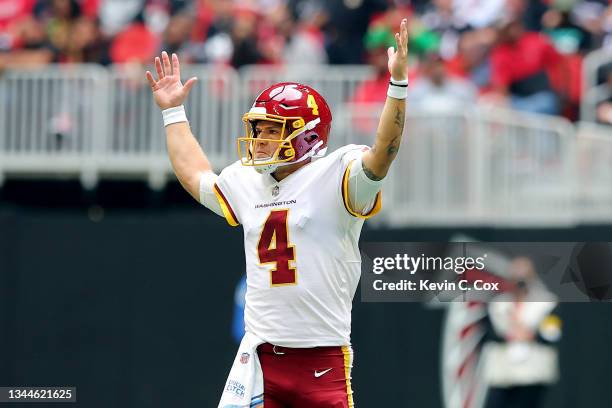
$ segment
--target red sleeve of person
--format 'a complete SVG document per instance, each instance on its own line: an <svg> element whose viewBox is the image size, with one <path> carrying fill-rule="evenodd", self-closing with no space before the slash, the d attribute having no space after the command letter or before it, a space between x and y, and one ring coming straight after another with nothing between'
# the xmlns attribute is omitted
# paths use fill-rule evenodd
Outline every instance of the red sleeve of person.
<svg viewBox="0 0 612 408"><path fill-rule="evenodd" d="M7 50L21 47L20 41L20 37L18 34L19 25L32 14L36 1L37 0L0 0L0 50Z"/></svg>
<svg viewBox="0 0 612 408"><path fill-rule="evenodd" d="M491 57L492 69L491 79L492 85L505 91L512 87L518 88L519 93L532 93L538 90L537 88L546 87L546 80L541 78L546 76L547 70L553 67L561 61L561 57L550 42L544 35L534 32L528 32L524 30L520 21L513 21L507 23L500 31L500 43L493 49Z"/></svg>

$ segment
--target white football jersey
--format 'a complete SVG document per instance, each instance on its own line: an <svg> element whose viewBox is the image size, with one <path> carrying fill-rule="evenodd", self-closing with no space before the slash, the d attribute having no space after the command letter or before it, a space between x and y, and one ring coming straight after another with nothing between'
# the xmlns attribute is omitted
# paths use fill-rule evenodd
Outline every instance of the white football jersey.
<svg viewBox="0 0 612 408"><path fill-rule="evenodd" d="M348 145L299 169L279 182L269 175L257 173L254 168L241 165L239 161L224 169L219 176L214 188L226 218L230 225L243 225L247 280L245 315L246 330L273 344L288 347L308 347L349 345L352 301L360 278L361 262L358 241L364 219L376 214L382 205L379 191L372 209L364 216L352 210L347 197L347 186L351 162L362 154L366 146Z"/></svg>

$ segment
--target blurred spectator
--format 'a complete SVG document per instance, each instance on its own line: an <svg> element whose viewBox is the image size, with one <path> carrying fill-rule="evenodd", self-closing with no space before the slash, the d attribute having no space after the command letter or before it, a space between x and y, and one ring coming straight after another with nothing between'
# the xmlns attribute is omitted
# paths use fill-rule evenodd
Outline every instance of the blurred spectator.
<svg viewBox="0 0 612 408"><path fill-rule="evenodd" d="M454 0L453 2L455 18L458 20L463 22L473 28L482 28L490 26L504 15L507 0Z"/></svg>
<svg viewBox="0 0 612 408"><path fill-rule="evenodd" d="M202 0L199 4L194 32L192 38L203 43L202 53L196 56L197 62L218 63L229 63L233 52L233 46L231 36L233 17L233 5L231 0Z"/></svg>
<svg viewBox="0 0 612 408"><path fill-rule="evenodd" d="M516 407L535 408L541 406L542 398L547 388L558 380L559 370L556 344L561 338L561 321L555 313L557 306L556 298L537 277L534 264L529 258L518 257L511 262L509 268L512 291L497 296L489 303L488 310L489 328L483 349L484 378L489 388L485 408L507 408Z"/></svg>
<svg viewBox="0 0 612 408"><path fill-rule="evenodd" d="M193 10L193 6L194 0L168 0L169 4L169 10L171 15L175 15L179 13L191 13Z"/></svg>
<svg viewBox="0 0 612 408"><path fill-rule="evenodd" d="M593 41L591 44L593 47L600 46L604 39L605 27L604 23L606 19L606 10L610 10L609 0L576 0L572 6L570 13L570 17L574 23L582 28L593 36Z"/></svg>
<svg viewBox="0 0 612 408"><path fill-rule="evenodd" d="M432 52L425 55L422 70L422 75L415 79L409 89L408 96L408 100L409 104L418 106L420 108L433 111L448 110L465 108L475 104L477 100L478 91L472 83L459 77L454 77L449 75L442 57L437 53Z"/></svg>
<svg viewBox="0 0 612 408"><path fill-rule="evenodd" d="M542 27L542 20L543 16L549 9L549 7L555 7L557 3L567 3L567 0L506 0L505 10L507 14L520 16L527 31L541 31Z"/></svg>
<svg viewBox="0 0 612 408"><path fill-rule="evenodd" d="M416 13L420 14L424 14L430 6L431 0L394 0L394 3L399 6L401 4L411 7Z"/></svg>
<svg viewBox="0 0 612 408"><path fill-rule="evenodd" d="M135 20L139 18L143 19L142 15L146 0L98 0L97 15L100 20L101 28L102 32L108 36L113 36L126 29Z"/></svg>
<svg viewBox="0 0 612 408"><path fill-rule="evenodd" d="M468 79L479 89L481 93L488 92L491 86L491 74L490 51L496 41L497 35L493 29L487 28L465 32L461 37L458 46L458 53L454 58L447 62L447 67L450 73Z"/></svg>
<svg viewBox="0 0 612 408"><path fill-rule="evenodd" d="M365 38L365 46L367 50L367 60L370 66L373 67L375 73L373 78L362 83L357 87L355 92L351 99L351 102L360 104L385 103L390 76L389 74L387 49L392 46L396 46L393 32L385 26L378 25L369 29Z"/></svg>
<svg viewBox="0 0 612 408"><path fill-rule="evenodd" d="M191 35L193 28L193 17L186 13L180 13L172 16L163 34L163 44L161 49L166 51L170 54L175 53L179 54L182 62L192 62L195 58L192 54L197 51L190 49L194 47L191 41Z"/></svg>
<svg viewBox="0 0 612 408"><path fill-rule="evenodd" d="M196 41L205 41L219 33L225 33L229 34L233 18L233 2L230 0L200 0L197 5L196 20L193 36Z"/></svg>
<svg viewBox="0 0 612 408"><path fill-rule="evenodd" d="M567 54L576 53L580 51L586 51L594 45L595 41L594 37L589 32L579 25L574 22L571 15L571 8L566 6L561 6L553 7L545 12L542 17L542 27L544 31L551 39L556 48L560 53Z"/></svg>
<svg viewBox="0 0 612 408"><path fill-rule="evenodd" d="M539 33L525 31L522 21L515 16L507 19L500 24L498 44L492 49L491 62L492 66L491 81L495 91L499 97L508 96L510 105L515 109L537 113L552 114L559 114L559 101L550 84L547 71L560 61L560 56L546 37Z"/></svg>
<svg viewBox="0 0 612 408"><path fill-rule="evenodd" d="M144 23L139 17L135 21L130 24L114 38L111 45L110 52L111 59L113 63L127 63L134 62L148 65L157 53L160 45L159 39Z"/></svg>
<svg viewBox="0 0 612 408"><path fill-rule="evenodd" d="M371 114L380 110L387 97L387 91L389 84L390 76L388 66L388 58L387 49L395 44L394 34L386 25L376 24L369 29L365 37L365 47L367 50L367 61L374 71L373 77L359 84L356 89L350 100L350 105L348 111L351 116L351 121L354 127L365 137L374 137L379 118L378 116Z"/></svg>
<svg viewBox="0 0 612 408"><path fill-rule="evenodd" d="M286 5L277 6L276 12L272 14L273 19L272 24L275 26L283 44L282 55L279 56L279 60L285 63L289 66L298 66L319 65L327 62L327 55L325 49L325 43L323 34L319 27L321 23L321 14L316 10L311 10L309 13L303 12L300 17L292 13L291 9Z"/></svg>
<svg viewBox="0 0 612 408"><path fill-rule="evenodd" d="M32 18L28 18L20 22L14 33L19 40L19 48L15 49L10 52L0 52L0 70L7 68L17 68L27 66L34 66L48 64L55 60L56 52L49 42L43 25L38 21Z"/></svg>
<svg viewBox="0 0 612 408"><path fill-rule="evenodd" d="M598 105L596 113L597 121L604 124L612 125L612 68L609 68L607 74L607 83L606 81L609 96L608 99Z"/></svg>
<svg viewBox="0 0 612 408"><path fill-rule="evenodd" d="M51 0L49 1L39 1L35 8L35 15L38 21L44 24L47 34L48 41L58 54L58 60L62 62L62 58L68 47L70 42L76 40L72 35L73 26L82 13L79 4L76 0Z"/></svg>
<svg viewBox="0 0 612 408"><path fill-rule="evenodd" d="M422 85L433 79L426 76L413 82L414 94L444 91L460 77L476 86L483 100L526 111L563 115L571 119L576 118L581 95L582 57L597 47L612 47L612 3L607 0L155 0L0 0L0 66L5 67L52 63L148 63L160 49L179 53L185 62L230 65L236 68L251 64L282 64L290 73L321 64L371 64L376 74L374 78L361 84L350 101L361 104L384 102L387 87L386 48L395 45L389 27L396 27L402 18L409 17L411 66L425 66L427 72L444 72L442 83L429 82L430 89ZM435 50L441 55L445 68L438 65L441 61L418 61Z"/></svg>
<svg viewBox="0 0 612 408"><path fill-rule="evenodd" d="M64 62L77 63L98 63L103 65L107 65L111 63L109 52L110 44L102 35L98 22L86 17L81 17L73 24L69 35L70 39L64 51Z"/></svg>
<svg viewBox="0 0 612 408"><path fill-rule="evenodd" d="M609 49L607 50L612 50L612 2L608 7L606 11L604 12L601 24L601 28L603 33L602 44L602 48Z"/></svg>
<svg viewBox="0 0 612 408"><path fill-rule="evenodd" d="M20 27L25 21L30 19L36 0L0 0L0 51L6 51L20 48L22 44L22 39L20 36Z"/></svg>
<svg viewBox="0 0 612 408"><path fill-rule="evenodd" d="M327 17L325 28L327 47L327 53L330 64L358 64L363 63L364 52L363 41L369 22L375 14L385 11L389 4L383 0L328 0L322 3Z"/></svg>
<svg viewBox="0 0 612 408"><path fill-rule="evenodd" d="M425 29L429 33L435 33L436 37L429 40L436 42L435 46L439 51L443 58L447 60L452 58L456 55L459 39L462 31L468 30L468 26L466 22L458 17L454 11L454 0L433 0L428 10L424 13L419 22ZM419 36L411 35L411 48L413 51L418 44L424 40L425 32L422 32ZM418 23L415 19L411 24ZM423 48L431 48L426 46Z"/></svg>
<svg viewBox="0 0 612 408"><path fill-rule="evenodd" d="M257 27L258 17L256 13L251 10L245 9L236 14L231 29L231 37L233 48L233 52L231 62L234 67L239 68L244 65L255 64L263 61L263 56L258 46L257 39Z"/></svg>

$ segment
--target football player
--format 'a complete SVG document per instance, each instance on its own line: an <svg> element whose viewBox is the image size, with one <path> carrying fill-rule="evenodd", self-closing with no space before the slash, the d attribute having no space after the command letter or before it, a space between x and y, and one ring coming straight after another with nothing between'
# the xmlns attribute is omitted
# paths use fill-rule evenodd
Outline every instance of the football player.
<svg viewBox="0 0 612 408"><path fill-rule="evenodd" d="M360 256L358 241L364 220L376 214L381 208L381 184L398 152L403 131L407 80L407 22L403 20L395 37L398 49L388 48L388 65L392 77L373 147L348 145L326 155L332 119L330 110L324 98L310 86L289 82L275 84L262 91L244 117L245 135L237 140L240 159L217 175L190 130L183 103L198 79L192 78L182 84L178 56L165 53L155 59L157 80L150 71L145 72L156 103L162 110L167 140L167 149L175 173L182 186L197 200L234 226L243 225L247 280L245 315L246 331L261 340L256 350L263 375L263 402L266 408L293 407L354 407L351 383L352 353L350 339L352 301L360 276ZM249 353L242 353L239 359L243 365L249 362ZM262 399L258 394L250 406L260 406ZM242 384L231 383L231 389L241 391Z"/></svg>

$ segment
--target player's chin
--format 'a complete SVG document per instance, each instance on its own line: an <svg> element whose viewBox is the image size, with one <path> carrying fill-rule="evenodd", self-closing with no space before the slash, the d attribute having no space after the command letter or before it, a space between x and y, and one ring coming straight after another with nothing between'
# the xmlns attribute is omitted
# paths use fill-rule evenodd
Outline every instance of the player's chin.
<svg viewBox="0 0 612 408"><path fill-rule="evenodd" d="M255 159L259 161L268 160L272 158L273 157L269 154L264 152L260 152L255 154Z"/></svg>

